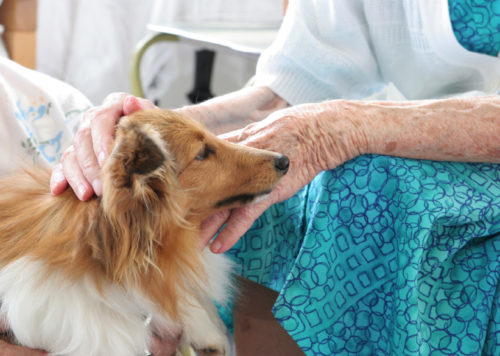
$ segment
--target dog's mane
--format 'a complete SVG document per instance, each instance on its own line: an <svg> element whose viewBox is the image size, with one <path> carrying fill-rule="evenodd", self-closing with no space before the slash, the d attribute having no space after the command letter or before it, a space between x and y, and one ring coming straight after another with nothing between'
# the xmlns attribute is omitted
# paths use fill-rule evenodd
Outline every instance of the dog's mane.
<svg viewBox="0 0 500 356"><path fill-rule="evenodd" d="M0 268L22 257L27 257L45 262L48 273L57 269L69 280L75 280L89 274L100 290L102 283L114 283L128 290L141 290L173 318L178 316L177 306L181 293L189 291L202 282L204 273L200 264L198 232L189 227L176 207L162 201L169 193L162 191L159 182L149 182L146 191L134 187L140 198L120 189L113 189L113 193L105 192L108 211L104 211L102 199L96 197L87 202L80 202L70 189L59 196L53 196L49 191L50 170L46 169L27 169L6 179L0 183Z"/></svg>

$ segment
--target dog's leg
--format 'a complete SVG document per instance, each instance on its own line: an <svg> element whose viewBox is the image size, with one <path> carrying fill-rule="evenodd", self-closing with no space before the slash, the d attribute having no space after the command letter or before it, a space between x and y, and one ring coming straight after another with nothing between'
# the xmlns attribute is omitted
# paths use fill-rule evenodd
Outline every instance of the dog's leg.
<svg viewBox="0 0 500 356"><path fill-rule="evenodd" d="M186 303L182 311L183 337L182 343L191 345L199 356L229 356L231 351L229 341L227 335L227 330L223 322L220 318L213 302L208 300L202 303L195 298L189 298Z"/></svg>
<svg viewBox="0 0 500 356"><path fill-rule="evenodd" d="M214 301L220 304L226 304L229 298L232 293L230 273L232 269L232 262L223 255L211 253L207 248L203 253L203 260L207 274L207 290L203 291L203 296L198 298L191 296L185 300L181 312L181 316L184 330L183 332L184 340L193 346L199 356L215 356L230 355L230 347L227 335L226 327L221 319L215 306Z"/></svg>

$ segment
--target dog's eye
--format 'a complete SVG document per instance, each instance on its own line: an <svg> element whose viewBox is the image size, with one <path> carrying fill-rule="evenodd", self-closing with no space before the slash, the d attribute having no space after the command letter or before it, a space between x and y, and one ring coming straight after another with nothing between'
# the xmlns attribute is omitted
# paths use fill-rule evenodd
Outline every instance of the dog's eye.
<svg viewBox="0 0 500 356"><path fill-rule="evenodd" d="M201 161L207 159L210 155L214 153L214 149L207 145L205 145L203 149L200 152L195 158L196 160L200 160Z"/></svg>

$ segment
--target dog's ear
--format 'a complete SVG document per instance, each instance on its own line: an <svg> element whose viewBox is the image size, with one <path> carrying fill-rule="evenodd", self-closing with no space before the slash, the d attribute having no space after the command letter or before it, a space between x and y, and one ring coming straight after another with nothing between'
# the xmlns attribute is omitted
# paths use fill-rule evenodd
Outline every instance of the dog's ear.
<svg viewBox="0 0 500 356"><path fill-rule="evenodd" d="M117 129L117 137L115 146L110 158L107 169L109 172L113 187L140 190L144 189L144 184L153 177L164 173L169 174L168 170L175 170L173 162L165 146L166 145L156 130L150 124L138 124L126 121L120 124Z"/></svg>
<svg viewBox="0 0 500 356"><path fill-rule="evenodd" d="M164 141L155 128L149 124L136 122L124 117L117 128L115 146L103 169L103 195L101 200L102 218L99 228L98 240L93 243L93 255L102 261L109 276L117 282L129 277L130 271L143 272L156 263L154 254L169 226L183 224L181 190L178 183L175 162L168 150Z"/></svg>

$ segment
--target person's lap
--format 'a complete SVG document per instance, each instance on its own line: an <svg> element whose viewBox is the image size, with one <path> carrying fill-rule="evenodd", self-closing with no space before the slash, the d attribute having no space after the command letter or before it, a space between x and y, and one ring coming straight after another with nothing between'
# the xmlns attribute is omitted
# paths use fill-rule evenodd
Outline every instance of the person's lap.
<svg viewBox="0 0 500 356"><path fill-rule="evenodd" d="M241 267L241 275L281 293L273 309L276 317L307 354L313 355L399 353L427 352L433 350L457 354L483 349L487 354L497 347L495 335L500 326L500 319L494 317L500 298L495 295L500 271L500 167L496 165L421 161L391 157L369 155L359 157L334 170L322 173L294 197L270 208L229 253Z"/></svg>

